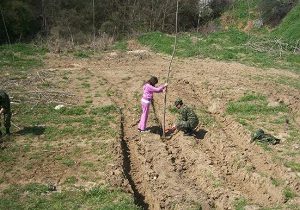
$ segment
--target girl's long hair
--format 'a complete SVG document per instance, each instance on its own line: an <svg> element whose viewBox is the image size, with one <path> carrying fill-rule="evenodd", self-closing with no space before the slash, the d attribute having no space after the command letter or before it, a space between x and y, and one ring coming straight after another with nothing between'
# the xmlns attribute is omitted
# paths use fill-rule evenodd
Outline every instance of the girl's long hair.
<svg viewBox="0 0 300 210"><path fill-rule="evenodd" d="M148 84L147 83L153 86L155 86L158 82L158 78L154 76L152 76L149 80L144 83L144 84Z"/></svg>

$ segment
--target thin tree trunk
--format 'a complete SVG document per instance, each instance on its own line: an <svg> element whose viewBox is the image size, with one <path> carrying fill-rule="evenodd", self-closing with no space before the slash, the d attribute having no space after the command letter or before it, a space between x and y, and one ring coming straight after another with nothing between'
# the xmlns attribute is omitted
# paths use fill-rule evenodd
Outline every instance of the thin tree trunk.
<svg viewBox="0 0 300 210"><path fill-rule="evenodd" d="M173 50L170 62L169 63L169 68L166 80L166 83L168 83L169 79L169 74L170 76L172 62L175 54L177 42L177 32L178 16L178 10L179 4L178 0L177 1L176 12L175 29L175 37ZM163 122L163 138L165 138L165 121L166 109L167 93L167 88L169 87L166 87L166 89L164 99L164 105Z"/></svg>
<svg viewBox="0 0 300 210"><path fill-rule="evenodd" d="M4 18L2 11L3 10L0 10L3 22L3 23L7 37L9 45L11 44L10 41L10 40L7 29Z"/></svg>
<svg viewBox="0 0 300 210"><path fill-rule="evenodd" d="M95 1L93 0L93 49L95 53L95 38L96 40L95 33Z"/></svg>

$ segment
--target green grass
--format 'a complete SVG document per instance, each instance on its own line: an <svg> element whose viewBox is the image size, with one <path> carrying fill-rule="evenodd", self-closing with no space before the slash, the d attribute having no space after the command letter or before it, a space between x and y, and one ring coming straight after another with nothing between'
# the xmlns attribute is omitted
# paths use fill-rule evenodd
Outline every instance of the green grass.
<svg viewBox="0 0 300 210"><path fill-rule="evenodd" d="M276 79L276 82L280 84L284 84L285 85L290 86L298 90L300 90L300 78L296 79L287 77L288 76L281 76L280 78Z"/></svg>
<svg viewBox="0 0 300 210"><path fill-rule="evenodd" d="M258 7L260 0L249 1L246 0L236 1L229 6L222 17L230 17L230 22L225 25L230 27L228 31L220 31L206 35L202 35L194 33L177 34L177 42L175 56L182 57L192 57L199 56L212 58L217 60L228 61L237 61L252 66L256 66L262 68L279 68L292 70L300 74L300 54L298 53L300 36L300 2L293 8L278 27L271 34L263 27L259 29L252 26L251 33L236 29L241 22L244 28L249 20L255 21L261 17ZM154 52L170 55L172 54L175 41L175 35L167 35L160 32L150 32L139 36L138 39L142 44L149 45ZM217 19L216 24L221 21Z"/></svg>
<svg viewBox="0 0 300 210"><path fill-rule="evenodd" d="M300 2L298 2L295 6L283 20L281 24L272 32L271 36L272 38L283 39L295 47L298 42L298 46L299 48L300 32Z"/></svg>
<svg viewBox="0 0 300 210"><path fill-rule="evenodd" d="M280 104L277 106L268 106L268 101L265 96L258 93L253 93L249 94L246 94L238 100L233 101L229 101L226 111L228 115L232 115L236 120L238 122L247 128L251 132L258 129L258 128L262 128L268 130L273 130L286 125L286 119L292 119L289 108L284 104ZM298 135L298 133L293 134L293 130L292 126L286 130L289 134L293 142ZM266 143L259 143L264 150L268 151L272 151L272 147ZM278 131L274 131L275 134Z"/></svg>
<svg viewBox="0 0 300 210"><path fill-rule="evenodd" d="M60 109L59 108L58 113L59 113L63 115L82 115L86 114L86 111L84 107L72 107L68 108L64 107Z"/></svg>
<svg viewBox="0 0 300 210"><path fill-rule="evenodd" d="M35 68L39 68L43 66L43 63L41 58L44 58L45 54L48 50L46 49L39 48L32 46L34 45L18 44L14 44L12 45L1 45L0 48L0 70L5 72L9 72L12 78L16 78L14 79L25 77L26 74L24 72L28 71L30 69Z"/></svg>
<svg viewBox="0 0 300 210"><path fill-rule="evenodd" d="M268 107L266 102L259 104L244 103L240 103L230 102L227 111L230 114L237 114L250 115L254 115L258 114L265 115L275 114L279 112L287 112L288 110L288 109L285 105L281 105L277 107Z"/></svg>
<svg viewBox="0 0 300 210"><path fill-rule="evenodd" d="M287 46L287 42L283 45L279 44L273 40L266 37L268 36L263 37L250 34L234 29L229 29L231 30L217 32L207 35L193 34L193 33L177 35L177 42L175 56L182 57L189 57L202 56L224 61L237 61L244 64L264 68L280 68L292 70L299 73L300 65L300 54L294 53L293 49ZM142 44L150 46L154 52L171 55L173 51L175 40L175 36L166 35L160 32L153 32L141 35L140 35L138 39Z"/></svg>
<svg viewBox="0 0 300 210"><path fill-rule="evenodd" d="M86 53L82 52L78 52L73 55L76 57L83 58L87 58L90 56Z"/></svg>
<svg viewBox="0 0 300 210"><path fill-rule="evenodd" d="M169 112L173 114L175 114L179 113L178 109L175 107L170 105L167 107Z"/></svg>
<svg viewBox="0 0 300 210"><path fill-rule="evenodd" d="M247 95L235 102L232 102L232 101L228 103L227 113L230 114L238 114L243 116L262 115L269 115L273 114L274 115L280 112L287 112L289 111L287 107L285 105L281 105L276 107L270 107L268 106L268 102L264 96L260 95L256 95L250 94Z"/></svg>
<svg viewBox="0 0 300 210"><path fill-rule="evenodd" d="M127 51L128 50L127 46L128 42L125 40L120 40L116 42L113 47L114 50Z"/></svg>
<svg viewBox="0 0 300 210"><path fill-rule="evenodd" d="M64 183L67 184L75 185L74 184L79 180L74 176L70 176L72 177L67 177Z"/></svg>
<svg viewBox="0 0 300 210"><path fill-rule="evenodd" d="M286 201L287 201L297 196L297 194L293 192L292 191L290 188L286 187L284 190L284 193L283 191Z"/></svg>
<svg viewBox="0 0 300 210"><path fill-rule="evenodd" d="M11 150L2 150L0 153L0 163L4 163L8 165L11 165L17 160L15 155L14 155L16 151L13 150L13 148L9 149ZM6 171L8 169L6 168L2 170Z"/></svg>
<svg viewBox="0 0 300 210"><path fill-rule="evenodd" d="M272 182L272 184L276 187L277 187L283 184L283 181L278 179L271 178Z"/></svg>
<svg viewBox="0 0 300 210"><path fill-rule="evenodd" d="M240 0L238 1L234 1L234 3L229 5L229 6L226 13L225 11L225 14L229 13L233 20L235 20L237 24L237 22L245 22L248 18L253 19L257 18L258 16L256 10L256 8L257 4L262 0L250 0L252 1L244 0Z"/></svg>
<svg viewBox="0 0 300 210"><path fill-rule="evenodd" d="M199 119L199 121L203 123L204 125L211 126L213 125L215 121L214 120L211 115L209 115L205 109L201 108L200 110L199 108L199 115L197 112L197 115Z"/></svg>
<svg viewBox="0 0 300 210"><path fill-rule="evenodd" d="M78 170L80 171L89 170L89 176L85 176L85 181L97 183L97 180L104 181L100 174L108 170L109 165L113 164L116 157L110 153L113 143L105 139L115 139L118 133L119 117L118 109L114 105L92 108L88 105L78 106L67 106L58 110L53 109L57 104L52 104L36 103L34 100L27 103L17 103L12 105L12 109L17 113L23 114L14 116L14 123L23 128L16 133L24 140L9 143L9 147L2 150L0 154L0 160L1 166L5 166L4 172L11 173L18 167L31 171L48 160L65 170ZM102 188L98 187L86 191L75 186L80 180L82 176L70 175L61 180L62 192L49 192L47 186L40 183L30 183L15 185L10 185L7 190L0 192L0 209L121 209L141 209L134 204L133 196L115 189ZM87 154L89 154L88 163L86 158L82 164L79 160ZM25 156L27 160L22 167L19 162ZM0 176L0 183L6 181L6 178ZM69 192L68 187L74 189ZM85 146L78 146L77 143ZM97 176L93 175L97 172Z"/></svg>
<svg viewBox="0 0 300 210"><path fill-rule="evenodd" d="M66 159L61 162L68 167L70 167L74 165L76 163L74 161L69 159Z"/></svg>
<svg viewBox="0 0 300 210"><path fill-rule="evenodd" d="M18 209L22 210L29 209L33 209L37 210L42 209L56 210L65 209L79 209L124 210L130 209L134 210L138 210L142 209L135 205L133 199L129 195L118 190L111 190L105 187L95 187L90 190L81 190L79 189L74 191L52 192L48 192L48 186L40 184L32 183L33 184L21 185L13 185L8 189L3 192L3 195L0 200L0 209ZM73 183L77 181L73 178L75 177L71 177L67 180Z"/></svg>
<svg viewBox="0 0 300 210"><path fill-rule="evenodd" d="M150 45L152 50L156 52L160 52L168 54L172 54L173 50L174 38L175 37L169 36L168 36L160 32L151 32L153 33L149 33L141 35L138 39L141 43L146 45Z"/></svg>
<svg viewBox="0 0 300 210"><path fill-rule="evenodd" d="M300 172L300 163L298 162L288 162L284 164L286 165L285 166L292 169L292 171L299 172Z"/></svg>
<svg viewBox="0 0 300 210"><path fill-rule="evenodd" d="M25 126L23 130L19 131L21 135L22 134L27 134L31 136L38 135L42 133L46 134L48 138L45 138L45 140L52 141L59 138L62 138L72 133L73 137L84 135L93 135L94 132L97 131L99 135L115 137L118 131L110 127L118 123L118 114L115 106L107 106L94 108L90 111L84 106L80 106L64 107L58 110L54 109L55 105L37 105L32 110L30 106L23 104L18 104L13 107L18 113L23 113L24 118L15 119L15 124L21 124ZM35 126L38 125L43 125L48 124L47 126ZM82 126L78 127L79 123Z"/></svg>
<svg viewBox="0 0 300 210"><path fill-rule="evenodd" d="M50 159L67 170L77 169L77 160L86 153L93 157L97 156L100 161L95 161L91 158L82 162L80 170L106 172L108 165L114 162L115 155L108 152L115 144L104 139L115 139L118 132L118 108L112 105L94 108L90 105L94 102L88 97L84 106L67 106L60 110L54 110L55 104L45 104L34 101L28 101L28 103L13 104L14 113L19 113L14 116L14 123L24 128L17 133L22 136L22 141L11 141L9 146L0 152L0 164L5 165L4 172L19 172L14 170L20 157L25 157L29 160L24 165L24 169L31 170L34 165L41 164L40 160ZM175 56L182 57L191 57L195 56L208 57L225 61L236 61L253 66L283 68L299 71L300 63L300 55L293 53L293 43L286 44L281 54L279 52L281 45L275 45L268 36L260 37L234 29L234 25L230 25L230 30L218 32L205 36L192 33L178 35L176 52ZM99 186L86 191L74 185L79 182L80 177L70 175L61 181L64 185L61 192L49 192L47 185L39 183L30 183L22 185L11 185L8 189L1 192L0 209L121 209L140 209L134 204L132 196L117 190ZM1 73L10 73L10 79L26 79L31 69L36 70L44 65L41 58L45 58L46 49L41 49L28 45L17 44L0 46L0 67ZM277 124L282 124L289 115L289 111L286 106L282 105L278 107L268 107L266 98L259 94L248 94L236 101L231 101L228 105L227 113L235 116L243 124L248 126L255 120L284 112L284 117L271 121ZM153 51L170 55L173 51L175 36L156 32L140 35L139 42L151 46ZM245 18L256 18L256 13L249 13L248 0L235 1L233 18L238 18L235 23L241 22L246 23ZM286 29L290 24L287 18L280 28L274 31L275 37L284 37L286 41L295 40L292 31L297 36L299 29L291 27L291 31ZM276 79L277 83L291 86L299 91L300 84L297 78L280 77ZM89 81L92 75L79 79L81 81L79 88L90 89ZM284 164L295 172L299 172L299 166L298 162L290 160ZM246 199L242 198L235 202L236 209L243 209L247 204ZM297 196L287 187L283 192L287 201ZM115 44L114 49L127 50L127 41L120 41ZM201 114L200 119L205 125L213 124L212 120L199 110ZM81 58L89 58L90 53L78 52L74 56ZM87 181L94 181L98 179L89 174L81 177ZM51 82L40 84L39 88L50 88L54 86ZM296 126L291 134L293 142L299 134ZM104 85L108 83L105 78L99 78L99 85ZM72 71L62 77L62 79L68 81ZM177 109L173 107L167 107L171 113L177 113ZM218 187L222 184L218 180L214 180L213 186ZM243 162L237 162L237 167L246 167ZM281 183L278 179L273 182L276 187ZM106 96L112 96L116 93L107 91ZM0 183L5 183L5 177L0 177ZM251 7L259 0L250 1ZM134 98L139 99L139 93L135 92ZM270 146L266 145L266 150L271 150ZM96 93L95 97L105 94ZM92 147L85 151L87 145ZM59 151L64 147L65 151ZM73 188L70 191L67 187ZM23 100L22 96L17 96Z"/></svg>
<svg viewBox="0 0 300 210"><path fill-rule="evenodd" d="M241 198L238 200L236 200L234 205L236 210L243 210L247 204L247 202L245 198Z"/></svg>

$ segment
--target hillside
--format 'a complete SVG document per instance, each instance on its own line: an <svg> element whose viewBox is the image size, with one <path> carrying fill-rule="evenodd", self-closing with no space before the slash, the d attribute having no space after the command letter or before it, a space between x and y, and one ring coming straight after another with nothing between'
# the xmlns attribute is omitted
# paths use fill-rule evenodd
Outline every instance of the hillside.
<svg viewBox="0 0 300 210"><path fill-rule="evenodd" d="M298 45L300 38L300 3L299 1L296 5L288 14L283 20L281 24L272 32L272 35L278 38L282 38L284 40L291 43L292 42L296 45Z"/></svg>
<svg viewBox="0 0 300 210"><path fill-rule="evenodd" d="M251 34L263 36L280 39L285 42L292 43L292 42L297 43L300 38L300 31L299 29L300 17L299 13L300 3L299 1L286 1L289 2L296 2L290 11L286 15L282 20L278 21L279 23L274 26L269 24L267 18L272 18L272 15L268 15L268 11L271 14L275 10L279 10L277 15L281 15L279 11L280 11L276 3L273 3L274 8L261 3L264 2L260 0L248 1L243 0L239 1L235 1L228 6L224 13L222 13L220 18L215 21L220 23L223 29L234 28ZM264 12L262 11L264 7L269 10ZM275 12L273 16L275 16Z"/></svg>

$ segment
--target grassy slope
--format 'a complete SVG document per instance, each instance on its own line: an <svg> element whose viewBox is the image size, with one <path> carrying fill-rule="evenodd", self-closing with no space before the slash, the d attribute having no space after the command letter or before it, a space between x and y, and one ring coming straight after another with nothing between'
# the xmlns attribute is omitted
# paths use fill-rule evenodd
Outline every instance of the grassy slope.
<svg viewBox="0 0 300 210"><path fill-rule="evenodd" d="M261 19L261 15L257 8L257 6L261 0L255 0L251 1L243 0L234 2L222 16L216 22L220 25L221 31L205 35L201 35L197 33L193 34L182 34L178 35L176 50L176 56L183 57L188 57L199 56L212 58L217 60L230 61L236 61L247 65L256 66L262 68L275 68L288 69L299 73L300 65L300 54L294 51L298 51L296 43L297 38L300 39L298 34L300 21L299 8L299 3L286 17L280 26L276 29L271 30L266 26L258 28L255 24ZM170 36L159 32L151 32L153 33L144 34L139 37L139 41L144 44L150 46L156 52L171 54L173 50L174 36ZM282 40L278 41L279 37Z"/></svg>
<svg viewBox="0 0 300 210"><path fill-rule="evenodd" d="M295 42L293 43L299 42L300 38L300 0L296 5L289 13L284 19L280 25L272 32L272 35L278 38L281 38L286 41L291 42Z"/></svg>
<svg viewBox="0 0 300 210"><path fill-rule="evenodd" d="M254 0L252 1L242 0L239 1L235 1L232 5L230 5L227 11L223 13L220 19L220 23L224 26L224 25L228 26L232 28L238 28L245 31L249 32L252 34L258 35L258 34L266 36L270 35L271 38L280 38L287 42L297 42L300 38L300 1L295 6L287 15L283 20L281 24L277 27L270 30L266 24L263 28L258 29L252 26L248 31L247 25L249 21L255 21L261 18L261 15L258 9L258 5L263 0ZM271 32L269 35L269 30Z"/></svg>

